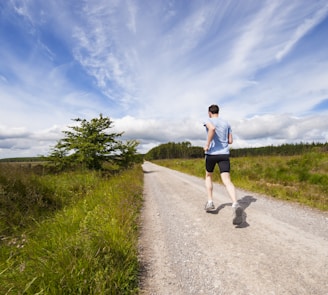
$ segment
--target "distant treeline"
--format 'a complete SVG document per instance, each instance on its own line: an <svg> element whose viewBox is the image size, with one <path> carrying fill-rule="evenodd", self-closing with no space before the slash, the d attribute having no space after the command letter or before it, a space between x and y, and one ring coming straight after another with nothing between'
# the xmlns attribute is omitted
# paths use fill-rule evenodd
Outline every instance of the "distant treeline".
<svg viewBox="0 0 328 295"><path fill-rule="evenodd" d="M328 152L328 142L324 143L305 143L289 144L285 144L278 146L269 146L254 148L231 149L231 157L258 156L264 156L277 155L286 156L299 155L310 152Z"/></svg>
<svg viewBox="0 0 328 295"><path fill-rule="evenodd" d="M298 155L310 152L328 152L328 143L299 143L295 144L285 144L278 146L268 146L255 148L251 148L231 149L231 157L258 156L263 156L278 155L285 156ZM204 157L204 151L202 147L192 146L190 142L186 142L178 143L170 142L168 143L159 145L150 150L145 156L145 160L169 159L182 158L182 159L195 158L200 158Z"/></svg>
<svg viewBox="0 0 328 295"><path fill-rule="evenodd" d="M204 156L204 151L202 147L192 146L190 142L186 141L188 142L184 142L178 143L171 142L164 144L162 144L150 150L145 156L146 160L169 159L181 158L183 159L196 158L200 158Z"/></svg>
<svg viewBox="0 0 328 295"><path fill-rule="evenodd" d="M45 159L47 158L41 156L39 157L22 157L12 158L8 158L0 159L0 162L39 162L47 160Z"/></svg>

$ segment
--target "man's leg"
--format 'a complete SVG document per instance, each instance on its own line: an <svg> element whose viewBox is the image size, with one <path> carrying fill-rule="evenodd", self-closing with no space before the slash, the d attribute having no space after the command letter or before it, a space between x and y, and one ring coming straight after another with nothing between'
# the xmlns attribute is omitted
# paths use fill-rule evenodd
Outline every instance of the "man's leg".
<svg viewBox="0 0 328 295"><path fill-rule="evenodd" d="M231 199L234 205L235 204L237 203L235 188L230 178L230 173L228 172L225 172L221 173L221 179Z"/></svg>
<svg viewBox="0 0 328 295"><path fill-rule="evenodd" d="M243 209L238 203L236 197L235 187L231 181L229 172L223 172L225 173L221 173L221 177L222 181L226 188L231 199L233 203L232 205L233 211L233 223L234 225L238 225L242 224L243 220Z"/></svg>
<svg viewBox="0 0 328 295"><path fill-rule="evenodd" d="M206 171L205 183L207 191L208 201L213 201L213 191L212 174L214 174Z"/></svg>
<svg viewBox="0 0 328 295"><path fill-rule="evenodd" d="M206 204L205 205L205 210L208 211L214 210L215 208L213 201L213 188L212 177L212 173L206 171L205 182L207 192L208 200Z"/></svg>

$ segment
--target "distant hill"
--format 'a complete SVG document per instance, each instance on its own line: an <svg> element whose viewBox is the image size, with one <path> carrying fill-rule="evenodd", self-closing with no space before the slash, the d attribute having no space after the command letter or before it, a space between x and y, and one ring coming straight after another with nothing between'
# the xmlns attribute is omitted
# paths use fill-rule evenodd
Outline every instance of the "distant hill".
<svg viewBox="0 0 328 295"><path fill-rule="evenodd" d="M299 155L310 152L328 152L328 142L324 143L305 143L289 144L285 144L278 146L267 146L263 147L251 148L231 149L231 155L232 157L255 156L272 156L276 155L285 156Z"/></svg>
<svg viewBox="0 0 328 295"><path fill-rule="evenodd" d="M12 158L8 158L0 159L0 162L35 162L46 161L46 158L41 156L39 157L22 157Z"/></svg>

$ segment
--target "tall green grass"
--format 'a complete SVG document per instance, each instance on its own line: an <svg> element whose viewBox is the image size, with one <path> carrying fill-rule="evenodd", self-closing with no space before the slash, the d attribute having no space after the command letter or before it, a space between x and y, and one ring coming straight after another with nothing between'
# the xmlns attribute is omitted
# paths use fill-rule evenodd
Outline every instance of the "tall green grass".
<svg viewBox="0 0 328 295"><path fill-rule="evenodd" d="M231 178L236 186L248 190L265 194L272 197L292 201L325 211L328 210L328 154L323 152L310 152L302 155L294 156L255 156L231 158ZM156 163L174 169L200 177L204 177L205 169L203 159L198 159L186 160L177 159L173 160L157 160ZM220 177L218 172L214 174L214 181L220 182Z"/></svg>
<svg viewBox="0 0 328 295"><path fill-rule="evenodd" d="M139 211L142 204L142 194L143 174L140 166L111 177L107 177L95 172L73 172L56 175L48 175L40 176L24 174L20 180L21 186L17 195L21 194L35 201L29 205L24 205L28 212L23 224L17 223L16 216L11 224L2 219L0 254L0 294L138 294L138 276L139 268L137 256L138 222ZM2 193L9 191L3 183L6 177L2 174ZM52 198L53 206L44 207L45 200ZM24 217L24 208L18 208L18 216ZM27 208L35 206L37 200L42 200L38 209ZM4 193L0 197L5 198Z"/></svg>

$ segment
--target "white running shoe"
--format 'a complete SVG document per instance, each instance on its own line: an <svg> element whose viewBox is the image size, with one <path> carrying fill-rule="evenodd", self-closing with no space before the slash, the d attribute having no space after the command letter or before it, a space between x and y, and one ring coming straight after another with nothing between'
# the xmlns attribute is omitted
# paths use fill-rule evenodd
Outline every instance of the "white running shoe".
<svg viewBox="0 0 328 295"><path fill-rule="evenodd" d="M215 207L213 202L212 201L209 201L205 204L205 208L204 208L207 212L215 210Z"/></svg>

